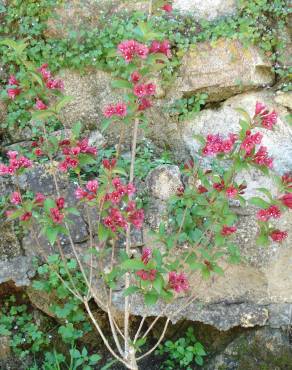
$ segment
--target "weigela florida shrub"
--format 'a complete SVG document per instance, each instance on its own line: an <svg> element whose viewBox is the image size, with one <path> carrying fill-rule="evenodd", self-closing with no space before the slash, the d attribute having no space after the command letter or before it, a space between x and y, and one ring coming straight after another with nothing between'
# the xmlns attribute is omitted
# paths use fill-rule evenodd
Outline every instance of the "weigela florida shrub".
<svg viewBox="0 0 292 370"><path fill-rule="evenodd" d="M145 212L135 203L134 167L139 122L144 120L144 112L152 106L156 87L151 81L152 75L164 67L171 55L170 45L167 40L152 40L145 36L144 43L133 40L124 41L117 47L117 53L124 61L124 73L127 77L113 82L114 87L125 89L124 101L114 104L110 102L104 111L104 129L118 121L128 125L134 122L130 174L127 180L120 179L127 176L124 169L118 168L116 158L102 160L99 177L83 183L81 176L85 165L92 165L96 163L97 150L89 144L88 138L80 138L81 125L76 124L70 137L60 138L49 134L47 129L48 119L58 113L68 99L61 96L61 101L54 101L52 108L46 95L63 89L63 81L53 78L46 63L33 71L26 71L34 76L42 92L36 97L33 116L43 133L32 144L32 153L27 158L16 152L8 152L9 162L0 166L2 176L14 176L17 187L11 195L7 205L7 215L10 220L18 219L22 226L32 232L37 241L38 229L56 247L64 259L60 237L68 234L71 247L88 288L87 292L80 292L66 283L67 288L82 302L111 353L128 367L135 368L137 346L139 342L140 328L133 342L129 339L129 322L130 306L129 295L138 293L143 295L146 305L155 304L160 297L168 301L185 292L190 296L189 303L196 299L191 289L193 272L200 269L204 278L214 273L223 274L219 260L229 255L229 262L238 262L238 254L231 236L236 233L235 216L230 208L229 200L238 200L244 205L243 194L248 184L236 182L236 174L241 170L255 167L268 174L273 162L269 156L266 147L261 146L262 134L254 131L259 127L272 130L276 124L277 116L274 111L270 112L263 104L257 103L253 119L243 112L244 120L240 121L241 129L239 133L230 133L227 138L211 134L201 140L202 148L198 155L202 157L213 157L228 163L228 169L219 173L215 170L204 170L194 161L186 164L184 172L190 177L190 185L179 189L176 197L172 198L170 211L174 216L174 221L169 226L161 224L156 238L167 246L165 250L149 246L143 249L141 257L133 257L131 250L131 227L142 229ZM285 175L279 183L280 193L275 199L267 189L261 189L269 201L253 197L252 203L262 208L257 215L260 226L259 243L265 243L270 239L281 243L287 236L286 231L279 230L269 222L273 219L278 219L285 208L291 208L291 177ZM75 174L79 183L75 190L76 200L86 211L90 234L89 251L80 257L70 233L71 215L79 215L77 207L68 207L59 187L58 172ZM32 200L21 193L18 179L21 174L33 166L33 162L40 159L49 161L57 193L52 198L38 192ZM113 291L123 277L125 281L124 291L125 301L125 351L121 350L117 337L117 330L111 310ZM112 331L119 354L113 352L91 312L88 302L91 298L108 312ZM7 93L11 100L25 93L25 87L15 76L11 76L8 83ZM101 299L92 288L94 278L99 279L106 293ZM116 247L125 239L127 244L117 253ZM181 250L180 245L185 242L189 243L187 252ZM96 210L97 220L91 220L91 209ZM84 263L90 253L90 263ZM109 263L107 256L112 256Z"/></svg>

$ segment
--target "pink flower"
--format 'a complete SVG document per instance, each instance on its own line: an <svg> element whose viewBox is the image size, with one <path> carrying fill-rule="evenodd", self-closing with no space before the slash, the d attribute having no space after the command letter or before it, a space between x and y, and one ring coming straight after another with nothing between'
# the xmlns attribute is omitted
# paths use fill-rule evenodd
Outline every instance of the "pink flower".
<svg viewBox="0 0 292 370"><path fill-rule="evenodd" d="M87 196L87 192L85 191L80 187L78 187L75 191L74 193L77 199L79 200L83 199Z"/></svg>
<svg viewBox="0 0 292 370"><path fill-rule="evenodd" d="M41 66L41 67L36 70L39 72L40 72L44 80L45 81L46 81L51 78L51 73L48 69L47 71L48 64L46 63Z"/></svg>
<svg viewBox="0 0 292 370"><path fill-rule="evenodd" d="M17 96L21 93L21 89L19 88L9 88L8 90L7 88L7 93L9 98L13 100L14 100L16 96Z"/></svg>
<svg viewBox="0 0 292 370"><path fill-rule="evenodd" d="M37 148L34 150L34 154L37 156L42 156L43 154L42 150L39 148Z"/></svg>
<svg viewBox="0 0 292 370"><path fill-rule="evenodd" d="M98 189L98 181L96 180L91 180L87 182L86 187L88 191L92 191L91 192L96 194Z"/></svg>
<svg viewBox="0 0 292 370"><path fill-rule="evenodd" d="M172 12L173 8L171 4L166 4L162 7L162 11L163 10L168 13Z"/></svg>
<svg viewBox="0 0 292 370"><path fill-rule="evenodd" d="M146 266L152 257L152 250L149 248L144 248L142 252L141 260Z"/></svg>
<svg viewBox="0 0 292 370"><path fill-rule="evenodd" d="M270 218L270 216L266 209L262 209L258 211L257 214L257 219L264 222L268 221Z"/></svg>
<svg viewBox="0 0 292 370"><path fill-rule="evenodd" d="M277 121L278 116L276 112L274 110L270 112L269 112L267 107L262 103L257 102L256 105L255 111L255 115L257 118L258 116L261 121L262 126L266 128L267 129L272 130Z"/></svg>
<svg viewBox="0 0 292 370"><path fill-rule="evenodd" d="M138 108L138 111L143 111L151 107L152 105L150 100L146 98L142 98L140 101L140 104Z"/></svg>
<svg viewBox="0 0 292 370"><path fill-rule="evenodd" d="M267 148L261 145L257 153L256 152L253 158L253 162L261 166L265 166L269 168L272 168L273 166L273 159L269 157L268 156Z"/></svg>
<svg viewBox="0 0 292 370"><path fill-rule="evenodd" d="M45 196L41 193L36 193L35 198L35 200L34 200L36 204L41 205L42 205L45 199Z"/></svg>
<svg viewBox="0 0 292 370"><path fill-rule="evenodd" d="M148 47L134 40L128 40L121 42L118 46L118 51L119 51L126 62L130 62L136 56L142 59L146 59L148 55L149 51Z"/></svg>
<svg viewBox="0 0 292 370"><path fill-rule="evenodd" d="M152 83L150 83L146 85L146 91L147 95L155 95L156 93L156 85Z"/></svg>
<svg viewBox="0 0 292 370"><path fill-rule="evenodd" d="M215 183L213 184L213 188L219 192L223 190L224 190L225 184L224 185L224 180L223 180L219 183Z"/></svg>
<svg viewBox="0 0 292 370"><path fill-rule="evenodd" d="M111 208L109 212L109 215L105 218L103 222L105 226L109 228L114 232L118 229L116 228L121 228L126 229L127 227L127 223L120 211L116 208Z"/></svg>
<svg viewBox="0 0 292 370"><path fill-rule="evenodd" d="M139 84L135 85L133 90L134 94L135 95L140 98L141 98L147 95L147 89L146 85L142 84L138 85Z"/></svg>
<svg viewBox="0 0 292 370"><path fill-rule="evenodd" d="M29 221L32 216L32 213L30 212L26 212L20 217L20 221L26 222Z"/></svg>
<svg viewBox="0 0 292 370"><path fill-rule="evenodd" d="M116 115L123 118L124 117L127 115L127 107L125 103L118 103L115 108Z"/></svg>
<svg viewBox="0 0 292 370"><path fill-rule="evenodd" d="M57 199L56 202L57 208L60 210L64 208L65 203L65 199L62 197L61 197Z"/></svg>
<svg viewBox="0 0 292 370"><path fill-rule="evenodd" d="M141 270L137 271L136 274L138 276L143 280L146 281L154 281L156 278L157 270L153 269L149 270L151 271Z"/></svg>
<svg viewBox="0 0 292 370"><path fill-rule="evenodd" d="M131 75L131 81L135 84L139 82L140 81L142 77L138 71L134 71Z"/></svg>
<svg viewBox="0 0 292 370"><path fill-rule="evenodd" d="M277 229L273 231L270 234L271 239L276 242L280 242L280 243L285 239L288 237L288 233L285 231L281 231Z"/></svg>
<svg viewBox="0 0 292 370"><path fill-rule="evenodd" d="M108 159L103 159L102 163L104 167L105 168L109 170L111 170L115 167L117 160L114 158L110 160Z"/></svg>
<svg viewBox="0 0 292 370"><path fill-rule="evenodd" d="M142 225L143 227L144 217L144 211L143 209L139 209L129 213L128 216L128 221L137 229L141 229Z"/></svg>
<svg viewBox="0 0 292 370"><path fill-rule="evenodd" d="M52 79L48 79L46 83L46 87L49 89L58 89L62 90L64 87L64 82L60 79L55 79L57 80Z"/></svg>
<svg viewBox="0 0 292 370"><path fill-rule="evenodd" d="M238 192L238 190L232 185L226 189L226 194L228 198L233 198L237 196Z"/></svg>
<svg viewBox="0 0 292 370"><path fill-rule="evenodd" d="M59 209L57 208L51 208L50 211L51 217L54 223L61 224L63 222L64 216L65 215L61 214Z"/></svg>
<svg viewBox="0 0 292 370"><path fill-rule="evenodd" d="M130 182L127 186L127 190L126 190L128 195L131 195L135 193L136 191L136 190L135 186L131 183Z"/></svg>
<svg viewBox="0 0 292 370"><path fill-rule="evenodd" d="M46 110L48 107L43 101L37 98L36 101L36 106L35 104L36 109L41 110Z"/></svg>
<svg viewBox="0 0 292 370"><path fill-rule="evenodd" d="M81 150L80 147L75 147L71 148L71 151L70 151L72 155L76 155L75 156L79 154Z"/></svg>
<svg viewBox="0 0 292 370"><path fill-rule="evenodd" d="M108 105L105 109L103 113L106 118L111 118L116 113L115 106L111 104L112 105Z"/></svg>
<svg viewBox="0 0 292 370"><path fill-rule="evenodd" d="M228 227L230 226L224 225L221 231L221 235L224 236L228 236L236 232L237 230L238 229L234 226Z"/></svg>
<svg viewBox="0 0 292 370"><path fill-rule="evenodd" d="M224 153L226 154L232 151L237 137L233 134L229 134L229 138L225 140L222 139L219 134L214 135L210 134L208 135L207 135L205 147L202 150L202 154L206 156L207 155L215 155Z"/></svg>
<svg viewBox="0 0 292 370"><path fill-rule="evenodd" d="M8 85L11 86L19 86L19 82L14 75L10 75L8 82Z"/></svg>
<svg viewBox="0 0 292 370"><path fill-rule="evenodd" d="M174 290L178 293L187 291L189 288L189 283L185 274L183 273L178 274L175 272L170 272L169 275L169 284L170 288Z"/></svg>
<svg viewBox="0 0 292 370"><path fill-rule="evenodd" d="M164 40L164 41L160 43L161 42L154 40L156 41L153 41L149 49L150 53L161 53L165 55L169 58L171 58L172 54L171 53L170 44L168 40Z"/></svg>
<svg viewBox="0 0 292 370"><path fill-rule="evenodd" d="M7 152L7 156L8 156L10 160L16 159L18 155L18 152L16 151L9 151Z"/></svg>
<svg viewBox="0 0 292 370"><path fill-rule="evenodd" d="M283 205L289 208L290 209L292 209L292 193L288 193L284 194L281 198L280 196L280 199Z"/></svg>
<svg viewBox="0 0 292 370"><path fill-rule="evenodd" d="M15 205L19 205L22 202L21 195L19 192L13 192L10 197L10 202Z"/></svg>
<svg viewBox="0 0 292 370"><path fill-rule="evenodd" d="M271 217L277 219L281 217L281 212L278 206L274 205L270 206L267 210L267 211L270 216Z"/></svg>

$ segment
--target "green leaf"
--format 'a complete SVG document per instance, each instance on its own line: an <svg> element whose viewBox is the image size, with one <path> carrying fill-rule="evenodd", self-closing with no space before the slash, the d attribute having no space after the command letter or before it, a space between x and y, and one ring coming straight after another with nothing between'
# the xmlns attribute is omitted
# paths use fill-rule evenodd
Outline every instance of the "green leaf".
<svg viewBox="0 0 292 370"><path fill-rule="evenodd" d="M110 125L113 121L113 120L109 118L110 119L104 119L101 124L101 132L103 132L107 130Z"/></svg>
<svg viewBox="0 0 292 370"><path fill-rule="evenodd" d="M98 237L99 241L104 242L102 241L106 241L110 234L110 233L109 229L104 226L103 224L99 224L98 231Z"/></svg>
<svg viewBox="0 0 292 370"><path fill-rule="evenodd" d="M82 123L80 121L76 123L75 123L72 128L72 132L74 136L74 138L79 138L81 131L82 127Z"/></svg>
<svg viewBox="0 0 292 370"><path fill-rule="evenodd" d="M271 205L262 199L263 198L258 197L254 197L249 200L249 201L251 204L264 209L268 208Z"/></svg>
<svg viewBox="0 0 292 370"><path fill-rule="evenodd" d="M156 290L158 294L161 294L162 290L164 286L164 280L161 275L158 275L156 279L154 280L153 285L154 289Z"/></svg>
<svg viewBox="0 0 292 370"><path fill-rule="evenodd" d="M59 113L64 106L68 103L74 99L70 96L64 96L54 107L55 112Z"/></svg>
<svg viewBox="0 0 292 370"><path fill-rule="evenodd" d="M52 246L55 242L57 238L58 234L58 228L48 227L45 230L45 235Z"/></svg>
<svg viewBox="0 0 292 370"><path fill-rule="evenodd" d="M44 120L50 117L55 115L55 112L47 109L48 110L42 110L34 111L32 114L32 119L35 120Z"/></svg>
<svg viewBox="0 0 292 370"><path fill-rule="evenodd" d="M46 200L45 198L44 205L44 209L47 214L50 214L50 209L52 208L56 208L56 204L55 201L49 198L47 198Z"/></svg>
<svg viewBox="0 0 292 370"><path fill-rule="evenodd" d="M89 360L91 364L95 364L99 361L101 360L101 356L97 354L93 354L95 355L91 355L89 358Z"/></svg>
<svg viewBox="0 0 292 370"><path fill-rule="evenodd" d="M127 289L125 289L123 293L125 297L133 294L139 291L140 289L136 286L132 286L128 287Z"/></svg>
<svg viewBox="0 0 292 370"><path fill-rule="evenodd" d="M121 267L125 270L129 270L136 271L141 269L145 269L145 265L144 264L141 260L135 259L129 259L123 262L122 261Z"/></svg>
<svg viewBox="0 0 292 370"><path fill-rule="evenodd" d="M156 304L156 303L158 299L158 294L151 291L151 292L146 293L144 296L145 304L148 306Z"/></svg>
<svg viewBox="0 0 292 370"><path fill-rule="evenodd" d="M132 84L128 81L124 80L115 80L111 82L112 87L115 88L130 88L130 89L132 88Z"/></svg>
<svg viewBox="0 0 292 370"><path fill-rule="evenodd" d="M79 164L82 166L92 164L96 164L96 158L88 154L81 153L81 155L80 153L78 157L79 161Z"/></svg>

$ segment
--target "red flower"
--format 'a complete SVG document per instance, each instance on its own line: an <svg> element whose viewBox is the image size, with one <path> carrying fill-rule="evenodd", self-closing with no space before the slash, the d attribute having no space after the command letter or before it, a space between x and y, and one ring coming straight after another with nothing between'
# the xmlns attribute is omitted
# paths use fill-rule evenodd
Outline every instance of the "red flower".
<svg viewBox="0 0 292 370"><path fill-rule="evenodd" d="M238 229L234 226L228 227L230 226L224 225L221 231L221 235L224 236L228 236L236 232L237 230Z"/></svg>
<svg viewBox="0 0 292 370"><path fill-rule="evenodd" d="M10 75L8 82L8 85L11 86L19 86L19 82L14 75Z"/></svg>
<svg viewBox="0 0 292 370"><path fill-rule="evenodd" d="M223 190L224 190L225 184L223 179L220 183L215 183L213 184L213 188L219 192Z"/></svg>
<svg viewBox="0 0 292 370"><path fill-rule="evenodd" d="M150 53L161 53L165 55L169 58L172 56L170 46L170 44L168 40L164 40L164 41L160 43L159 41L155 40L154 40L151 45L149 49Z"/></svg>
<svg viewBox="0 0 292 370"><path fill-rule="evenodd" d="M140 81L142 77L138 71L134 71L131 75L131 81L135 84L139 82Z"/></svg>
<svg viewBox="0 0 292 370"><path fill-rule="evenodd" d="M270 216L266 209L262 209L258 211L257 214L257 219L264 222L268 221L270 218Z"/></svg>
<svg viewBox="0 0 292 370"><path fill-rule="evenodd" d="M10 197L10 202L15 205L19 205L20 204L22 200L21 198L21 194L18 192L13 192Z"/></svg>
<svg viewBox="0 0 292 370"><path fill-rule="evenodd" d="M109 170L111 170L115 167L117 160L114 158L110 160L108 159L103 159L102 163L104 167L105 168Z"/></svg>
<svg viewBox="0 0 292 370"><path fill-rule="evenodd" d="M7 88L8 97L13 100L14 100L16 96L17 96L21 93L21 89L19 88L9 88L8 90Z"/></svg>
<svg viewBox="0 0 292 370"><path fill-rule="evenodd" d="M262 103L258 102L257 101L255 111L255 115L257 118L258 116L261 121L262 126L266 128L267 129L272 130L277 121L278 114L274 111L269 112L268 108Z"/></svg>
<svg viewBox="0 0 292 370"><path fill-rule="evenodd" d="M273 231L270 234L271 239L276 242L281 242L288 237L288 233L285 231L281 231L277 229Z"/></svg>
<svg viewBox="0 0 292 370"><path fill-rule="evenodd" d="M178 274L175 272L170 272L169 275L169 284L170 288L174 290L178 293L186 291L189 289L189 283L185 274L183 273Z"/></svg>
<svg viewBox="0 0 292 370"><path fill-rule="evenodd" d="M118 116L123 118L124 117L127 115L127 107L125 103L118 103L115 108L116 114Z"/></svg>
<svg viewBox="0 0 292 370"><path fill-rule="evenodd" d="M57 208L60 210L64 208L65 203L65 199L62 197L61 197L57 199L56 202Z"/></svg>
<svg viewBox="0 0 292 370"><path fill-rule="evenodd" d="M130 62L136 56L142 59L146 59L148 55L149 51L148 47L134 40L128 40L121 42L118 46L118 51L119 51L126 62Z"/></svg>
<svg viewBox="0 0 292 370"><path fill-rule="evenodd" d="M148 93L147 94L147 89L146 85L142 84L138 85L135 85L134 87L134 91L133 89L134 95L135 95L140 98L141 98L147 95Z"/></svg>
<svg viewBox="0 0 292 370"><path fill-rule="evenodd" d="M283 195L280 199L284 206L288 207L288 208L292 209L292 193L287 193Z"/></svg>
<svg viewBox="0 0 292 370"><path fill-rule="evenodd" d="M162 8L165 12L169 13L172 12L173 8L171 4L165 4Z"/></svg>
<svg viewBox="0 0 292 370"><path fill-rule="evenodd" d="M32 213L30 212L25 212L20 218L20 220L24 222L29 221L32 216Z"/></svg>
<svg viewBox="0 0 292 370"><path fill-rule="evenodd" d="M74 193L77 199L79 200L83 199L87 196L87 192L82 189L83 188L78 187L75 191Z"/></svg>
<svg viewBox="0 0 292 370"><path fill-rule="evenodd" d="M144 248L142 252L141 260L146 266L152 257L152 250L149 248Z"/></svg>
<svg viewBox="0 0 292 370"><path fill-rule="evenodd" d="M200 194L208 192L208 189L205 187L201 185L199 185L197 191L198 189L198 193Z"/></svg>
<svg viewBox="0 0 292 370"><path fill-rule="evenodd" d="M37 148L34 150L34 154L37 156L42 156L43 154L42 150L39 148Z"/></svg>
<svg viewBox="0 0 292 370"><path fill-rule="evenodd" d="M261 146L258 151L254 156L253 158L253 162L261 166L265 166L269 168L272 168L273 166L273 159L270 157L268 157L267 147Z"/></svg>
<svg viewBox="0 0 292 370"><path fill-rule="evenodd" d="M63 222L64 216L65 215L61 214L59 209L57 208L51 208L50 211L51 217L54 223L61 224Z"/></svg>
<svg viewBox="0 0 292 370"><path fill-rule="evenodd" d="M96 194L98 189L98 181L96 180L91 180L87 182L86 186L87 190L91 192Z"/></svg>
<svg viewBox="0 0 292 370"><path fill-rule="evenodd" d="M150 281L154 281L156 278L157 270L153 269L149 270L151 271L141 270L140 270L136 272L137 276L139 276L142 280L146 281L146 280Z"/></svg>
<svg viewBox="0 0 292 370"><path fill-rule="evenodd" d="M37 71L41 73L42 76L44 81L46 81L51 78L51 73L48 69L47 71L48 64L46 63L42 65L42 66L37 69Z"/></svg>
<svg viewBox="0 0 292 370"><path fill-rule="evenodd" d="M156 85L152 83L150 83L146 85L146 89L147 95L155 95L156 91Z"/></svg>
<svg viewBox="0 0 292 370"><path fill-rule="evenodd" d="M226 189L226 194L228 198L233 198L237 196L238 192L238 190L232 185Z"/></svg>
<svg viewBox="0 0 292 370"><path fill-rule="evenodd" d="M36 193L35 198L35 200L34 200L36 204L41 205L42 205L45 199L45 196L41 193Z"/></svg>
<svg viewBox="0 0 292 370"><path fill-rule="evenodd" d="M150 100L146 98L142 98L140 101L140 104L138 108L138 111L143 111L151 107L152 105Z"/></svg>

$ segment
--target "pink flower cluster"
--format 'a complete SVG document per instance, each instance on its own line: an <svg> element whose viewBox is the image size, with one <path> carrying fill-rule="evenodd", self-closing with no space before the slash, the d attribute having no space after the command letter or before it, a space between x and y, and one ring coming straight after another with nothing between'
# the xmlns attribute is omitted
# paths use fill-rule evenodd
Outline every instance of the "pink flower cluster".
<svg viewBox="0 0 292 370"><path fill-rule="evenodd" d="M238 229L234 226L230 226L224 225L221 231L221 235L224 236L228 236L236 232L237 230Z"/></svg>
<svg viewBox="0 0 292 370"><path fill-rule="evenodd" d="M127 214L128 212L127 218L129 223L130 222L136 229L140 229L143 225L144 219L144 210L142 209L138 209L136 208L136 204L134 201L130 201L127 206L126 209Z"/></svg>
<svg viewBox="0 0 292 370"><path fill-rule="evenodd" d="M270 112L269 112L268 108L262 103L258 102L256 104L255 113L255 117L258 117L261 121L262 126L266 128L267 129L272 130L277 121L278 116L276 112L274 110Z"/></svg>
<svg viewBox="0 0 292 370"><path fill-rule="evenodd" d="M56 79L52 78L52 74L51 73L47 68L48 68L48 64L46 63L36 70L42 75L42 76L47 88L50 89L63 89L64 87L64 82L60 79Z"/></svg>
<svg viewBox="0 0 292 370"><path fill-rule="evenodd" d="M140 98L144 98L143 97L155 95L156 91L156 85L152 83L147 83L149 84L136 84L133 89L134 95Z"/></svg>
<svg viewBox="0 0 292 370"><path fill-rule="evenodd" d="M61 162L59 164L59 169L64 172L68 171L70 168L74 168L78 167L79 163L78 155L81 154L90 154L94 156L98 155L97 154L97 149L94 147L89 145L89 140L86 138L79 141L75 144L71 142L71 141L67 139L63 140L59 143L59 147L62 148L62 152L65 156L65 159Z"/></svg>
<svg viewBox="0 0 292 370"><path fill-rule="evenodd" d="M108 215L104 220L104 225L109 228L114 232L119 228L126 229L127 227L127 222L125 218L123 216L121 212L121 211L116 208L111 208Z"/></svg>
<svg viewBox="0 0 292 370"><path fill-rule="evenodd" d="M86 199L89 200L93 200L96 196L99 185L97 180L91 180L87 182L86 186L86 190L79 187L75 190L75 195L78 200L82 200Z"/></svg>
<svg viewBox="0 0 292 370"><path fill-rule="evenodd" d="M117 161L116 158L112 158L111 160L107 159L103 159L102 162L104 168L108 170L112 170L116 165Z"/></svg>
<svg viewBox="0 0 292 370"><path fill-rule="evenodd" d="M13 192L10 197L10 202L15 205L19 205L22 201L21 194L18 192Z"/></svg>
<svg viewBox="0 0 292 370"><path fill-rule="evenodd" d="M221 138L219 134L214 135L210 134L207 137L207 138L205 146L202 150L202 154L206 156L206 155L210 155L225 154L230 153L233 149L235 142L237 138L235 134L229 134L229 138L224 140Z"/></svg>
<svg viewBox="0 0 292 370"><path fill-rule="evenodd" d="M271 218L277 219L281 217L281 212L278 206L274 205L273 205L266 209L262 209L257 212L257 216L258 220L266 222L267 221Z"/></svg>
<svg viewBox="0 0 292 370"><path fill-rule="evenodd" d="M123 118L127 115L127 107L125 103L118 103L115 105L111 104L106 107L103 113L106 118L110 118L114 116L118 117Z"/></svg>
<svg viewBox="0 0 292 370"><path fill-rule="evenodd" d="M271 239L276 242L280 243L285 239L288 237L288 233L286 231L282 231L278 229L274 229L276 230L273 230L270 234Z"/></svg>
<svg viewBox="0 0 292 370"><path fill-rule="evenodd" d="M264 146L260 146L260 147L253 157L252 160L252 161L258 165L263 166L267 166L265 167L272 168L273 166L273 158L269 157L268 154L267 148Z"/></svg>
<svg viewBox="0 0 292 370"><path fill-rule="evenodd" d="M118 46L118 51L119 51L126 62L131 62L135 56L142 59L146 59L149 53L149 48L145 45L138 42L134 40L128 40L121 42Z"/></svg>
<svg viewBox="0 0 292 370"><path fill-rule="evenodd" d="M170 288L174 290L178 293L187 291L189 288L189 283L187 278L185 274L183 273L170 272L169 275L169 279L168 281Z"/></svg>
<svg viewBox="0 0 292 370"><path fill-rule="evenodd" d="M280 201L281 201L283 205L290 209L292 209L292 193L288 193L284 194L284 195L280 197ZM291 187L290 185L289 187Z"/></svg>
<svg viewBox="0 0 292 370"><path fill-rule="evenodd" d="M21 93L21 89L19 87L19 82L14 75L9 76L8 85L7 93L9 98L13 100L17 96Z"/></svg>
<svg viewBox="0 0 292 370"><path fill-rule="evenodd" d="M117 177L112 180L112 184L115 190L106 194L105 199L107 201L109 201L115 205L120 203L120 202L124 196L134 194L136 190L134 184L130 183L126 185L122 183L120 179Z"/></svg>
<svg viewBox="0 0 292 370"><path fill-rule="evenodd" d="M23 156L19 156L17 151L8 151L7 154L9 158L9 165L7 166L1 163L0 164L0 175L11 175L15 174L18 170L25 168L30 168L32 165L32 161L27 158Z"/></svg>
<svg viewBox="0 0 292 370"><path fill-rule="evenodd" d="M173 9L172 5L168 3L166 5L165 3L162 7L162 11L163 10L168 13L171 13Z"/></svg>
<svg viewBox="0 0 292 370"><path fill-rule="evenodd" d="M247 131L246 132L246 136L241 145L241 148L246 151L246 155L250 155L255 146L260 144L262 140L263 136L260 132L259 134L259 132L252 135L250 130L249 130Z"/></svg>
<svg viewBox="0 0 292 370"><path fill-rule="evenodd" d="M152 269L150 271L142 270L137 271L136 274L138 276L143 280L146 281L154 281L156 279L157 271L158 270Z"/></svg>
<svg viewBox="0 0 292 370"><path fill-rule="evenodd" d="M50 215L54 223L59 224L61 224L62 223L64 218L64 214L60 212L60 209L58 208L51 208L50 211Z"/></svg>
<svg viewBox="0 0 292 370"><path fill-rule="evenodd" d="M149 51L151 54L156 53L161 53L168 57L169 59L172 56L170 44L168 40L165 40L161 42L160 42L156 40L154 42L153 40L150 46Z"/></svg>

